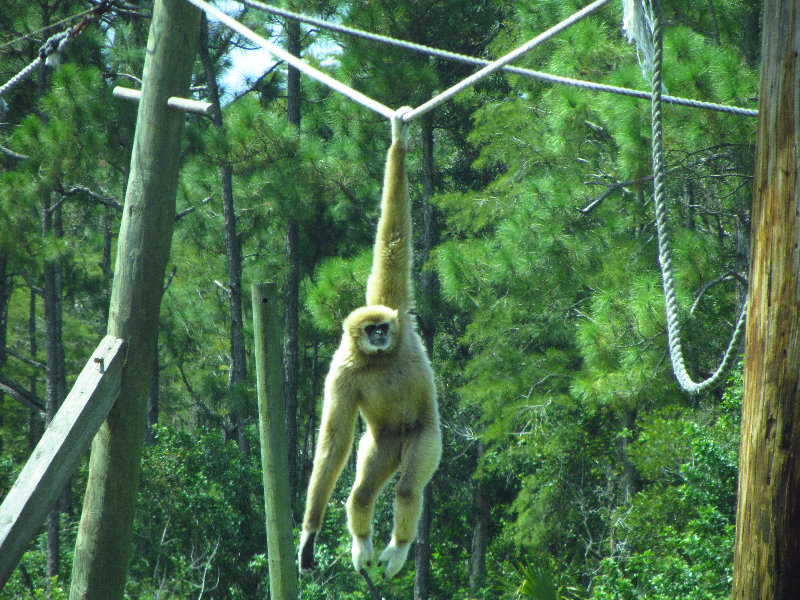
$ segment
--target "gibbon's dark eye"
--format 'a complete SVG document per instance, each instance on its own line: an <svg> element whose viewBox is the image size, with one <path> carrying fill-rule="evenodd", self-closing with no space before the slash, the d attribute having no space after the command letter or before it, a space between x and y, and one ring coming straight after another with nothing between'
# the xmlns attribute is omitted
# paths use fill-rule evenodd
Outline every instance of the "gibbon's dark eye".
<svg viewBox="0 0 800 600"><path fill-rule="evenodd" d="M388 344L389 323L382 323L380 324L372 324L364 326L364 330L368 337L371 345L378 347L384 346Z"/></svg>

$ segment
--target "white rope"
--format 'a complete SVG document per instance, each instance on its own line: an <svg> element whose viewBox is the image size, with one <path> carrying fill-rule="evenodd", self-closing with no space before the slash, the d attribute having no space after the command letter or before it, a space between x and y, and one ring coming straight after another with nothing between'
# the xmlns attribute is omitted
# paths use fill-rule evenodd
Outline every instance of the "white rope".
<svg viewBox="0 0 800 600"><path fill-rule="evenodd" d="M244 37L257 44L277 58L286 62L298 70L334 90L383 116L388 119L392 119L396 111L376 101L340 82L306 63L297 57L265 39L222 11L202 0L185 0L227 26Z"/></svg>
<svg viewBox="0 0 800 600"><path fill-rule="evenodd" d="M2 86L0 86L0 98L24 79L40 65L42 61L47 59L56 53L61 52L68 41L71 29L51 36L42 46L37 57L29 64Z"/></svg>
<svg viewBox="0 0 800 600"><path fill-rule="evenodd" d="M433 109L474 84L502 68L506 65L542 43L552 38L557 34L578 22L596 10L609 2L611 0L597 0L531 40L522 46L489 64L477 72L407 113L403 117L405 121L409 121Z"/></svg>
<svg viewBox="0 0 800 600"><path fill-rule="evenodd" d="M236 32L257 44L278 58L286 62L300 71L390 120L396 115L395 111L340 82L309 65L297 57L268 41L222 11L202 0L185 0L223 23ZM404 122L408 122L441 104L453 96L500 69L507 64L590 14L611 0L595 0L595 2L513 51L486 66L481 70L411 111L404 113L403 118Z"/></svg>
<svg viewBox="0 0 800 600"><path fill-rule="evenodd" d="M661 101L663 54L662 31L659 0L650 0L653 18L653 43L654 49L652 79L652 153L654 184L654 198L659 256L665 302L669 351L675 377L685 391L695 394L711 387L720 382L727 371L733 364L745 327L747 301L745 300L731 339L720 365L711 376L700 382L693 381L686 369L682 350L680 326L670 245L669 240L665 191L665 172L663 156L663 133Z"/></svg>
<svg viewBox="0 0 800 600"><path fill-rule="evenodd" d="M19 83L40 65L43 60L48 67L57 67L60 63L60 54L71 40L82 32L89 24L112 8L110 0L103 0L89 10L61 21L51 26L83 16L82 21L70 28L48 38L39 50L37 58L24 68L10 80L0 87L0 97Z"/></svg>
<svg viewBox="0 0 800 600"><path fill-rule="evenodd" d="M378 42L440 58L448 59L481 66L490 65L491 61L454 52L439 49L379 34L368 32L290 11L255 0L240 0L240 3L266 12L339 33ZM552 83L562 84L589 90L612 93L642 99L651 100L652 94L648 91L635 90L607 84L603 84L551 74L529 69L505 65L503 71ZM757 110L664 95L661 101L673 104L748 116L757 116Z"/></svg>

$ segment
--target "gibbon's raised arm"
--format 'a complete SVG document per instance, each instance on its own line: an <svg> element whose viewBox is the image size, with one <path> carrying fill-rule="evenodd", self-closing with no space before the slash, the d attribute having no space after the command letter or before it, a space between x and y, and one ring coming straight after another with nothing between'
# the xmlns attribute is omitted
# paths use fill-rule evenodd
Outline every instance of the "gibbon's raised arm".
<svg viewBox="0 0 800 600"><path fill-rule="evenodd" d="M404 312L410 308L412 291L410 274L412 252L410 202L405 161L407 146L408 129L397 116L392 123L392 145L389 150L386 163L381 208L381 216L378 223L374 248L372 269L367 282L366 305L382 305Z"/></svg>

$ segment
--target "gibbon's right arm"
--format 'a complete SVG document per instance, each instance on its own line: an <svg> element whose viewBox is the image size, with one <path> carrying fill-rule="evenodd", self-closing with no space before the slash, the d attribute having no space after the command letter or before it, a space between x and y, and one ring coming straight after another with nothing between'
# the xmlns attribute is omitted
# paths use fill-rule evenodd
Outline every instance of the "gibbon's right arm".
<svg viewBox="0 0 800 600"><path fill-rule="evenodd" d="M388 152L385 169L381 210L381 216L378 223L374 248L372 268L367 282L366 305L383 305L404 312L410 308L411 300L411 262L412 252L410 202L405 162L407 148L408 126L403 124L399 116L395 116L392 121L392 144ZM405 110L400 108L399 115Z"/></svg>
<svg viewBox="0 0 800 600"><path fill-rule="evenodd" d="M321 529L327 505L334 488L352 448L357 417L357 407L354 399L344 392L344 386L340 385L339 368L335 366L335 359L326 382L321 424L307 496L303 526L298 553L298 558L301 572L309 572L316 566L313 556L316 533Z"/></svg>

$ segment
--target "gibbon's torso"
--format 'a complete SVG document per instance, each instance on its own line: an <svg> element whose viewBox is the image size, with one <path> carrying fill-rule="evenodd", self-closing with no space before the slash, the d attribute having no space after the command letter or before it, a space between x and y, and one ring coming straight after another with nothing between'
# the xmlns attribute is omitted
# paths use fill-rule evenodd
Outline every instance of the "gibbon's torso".
<svg viewBox="0 0 800 600"><path fill-rule="evenodd" d="M354 387L343 391L346 397L354 397L370 431L394 430L399 433L415 429L422 424L434 424L438 422L438 412L436 408L434 375L420 337L407 313L400 318L402 333L395 349L390 353L365 356L360 354L360 360L351 360L345 363L346 357L353 357L352 340L346 335L332 360L331 374L337 373L335 380L326 380L326 386ZM342 369L334 369L333 365L339 365ZM431 407L430 398L435 401Z"/></svg>

